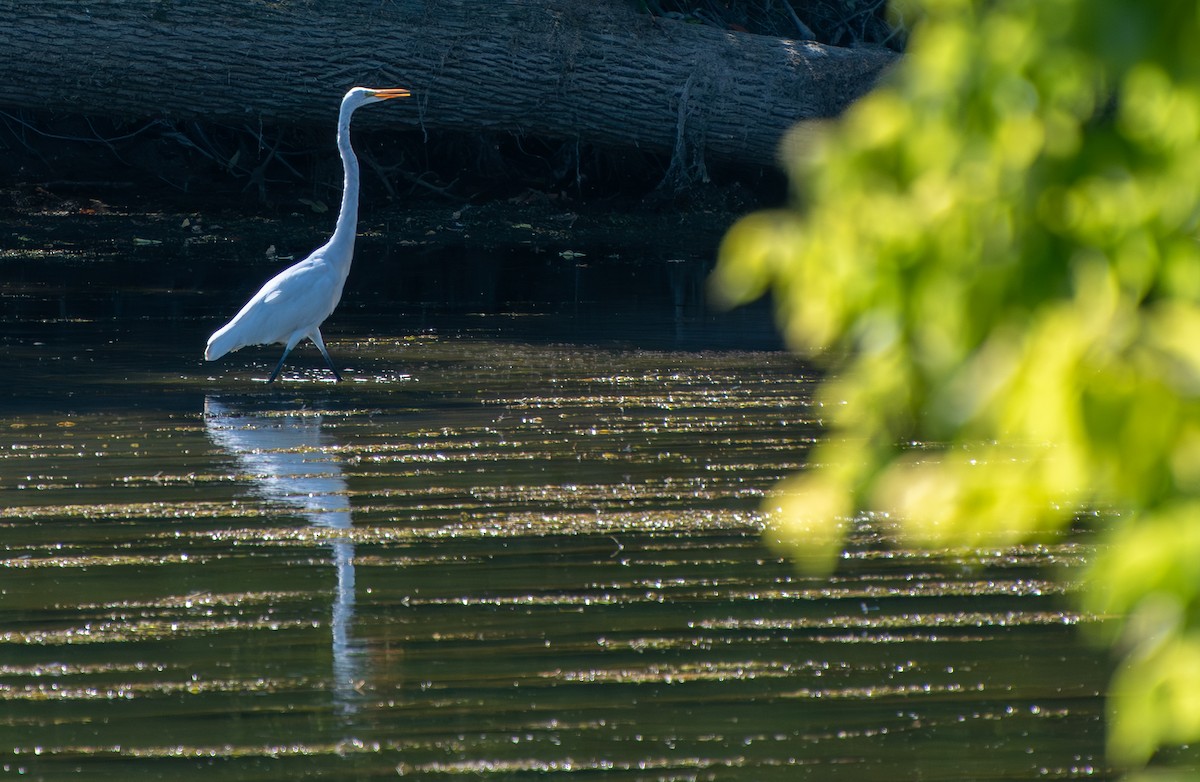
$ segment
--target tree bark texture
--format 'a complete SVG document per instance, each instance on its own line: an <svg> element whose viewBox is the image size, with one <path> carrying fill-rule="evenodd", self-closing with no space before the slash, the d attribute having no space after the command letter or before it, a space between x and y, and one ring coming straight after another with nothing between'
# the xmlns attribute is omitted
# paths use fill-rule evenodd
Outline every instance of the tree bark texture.
<svg viewBox="0 0 1200 782"><path fill-rule="evenodd" d="M356 124L459 131L496 130L550 137L747 164L770 164L782 134L797 120L833 116L873 85L896 55L877 49L844 49L651 18L619 0L131 0L0 0L0 105L94 115L196 119L238 124L277 123L333 125L342 93L352 85L409 87L415 99L356 116Z"/></svg>

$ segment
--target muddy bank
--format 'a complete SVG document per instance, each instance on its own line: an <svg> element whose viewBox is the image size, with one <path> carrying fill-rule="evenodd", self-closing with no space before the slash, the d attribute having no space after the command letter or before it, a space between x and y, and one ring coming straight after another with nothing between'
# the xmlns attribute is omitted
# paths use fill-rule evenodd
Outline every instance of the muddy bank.
<svg viewBox="0 0 1200 782"><path fill-rule="evenodd" d="M429 247L469 246L476 249L528 246L535 252L583 252L635 247L653 256L711 257L727 228L739 217L759 205L761 198L737 186L720 188L692 197L684 205L643 199L574 200L534 191L513 197L472 204L441 198L383 198L361 206L359 232L365 245L381 238L392 244ZM209 196L142 196L133 188L112 190L77 188L50 189L37 185L19 185L0 190L0 252L68 252L86 247L94 255L118 254L145 247L186 249L207 244L250 255L302 256L328 238L337 216L337 201L328 204L294 193L281 195L271 207L251 208Z"/></svg>

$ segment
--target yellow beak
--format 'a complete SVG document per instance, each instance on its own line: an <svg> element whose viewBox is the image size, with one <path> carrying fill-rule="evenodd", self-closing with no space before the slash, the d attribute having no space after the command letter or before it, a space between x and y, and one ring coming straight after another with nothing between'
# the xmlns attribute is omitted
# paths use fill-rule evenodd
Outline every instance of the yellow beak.
<svg viewBox="0 0 1200 782"><path fill-rule="evenodd" d="M400 88L388 88L384 89L373 90L372 94L376 99L385 100L395 98L403 98L410 97L411 93L408 89Z"/></svg>

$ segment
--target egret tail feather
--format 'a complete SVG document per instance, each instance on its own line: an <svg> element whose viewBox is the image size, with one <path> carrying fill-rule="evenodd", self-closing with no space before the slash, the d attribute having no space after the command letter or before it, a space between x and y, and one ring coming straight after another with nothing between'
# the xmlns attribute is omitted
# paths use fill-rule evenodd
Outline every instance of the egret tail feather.
<svg viewBox="0 0 1200 782"><path fill-rule="evenodd" d="M242 346L236 342L236 338L230 331L228 325L210 336L206 344L205 359L209 361L213 361Z"/></svg>

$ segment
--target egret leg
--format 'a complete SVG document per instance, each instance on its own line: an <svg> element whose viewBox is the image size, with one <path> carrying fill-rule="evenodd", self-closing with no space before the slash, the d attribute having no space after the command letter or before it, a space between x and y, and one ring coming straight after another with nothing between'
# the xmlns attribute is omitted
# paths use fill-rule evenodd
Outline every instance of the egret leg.
<svg viewBox="0 0 1200 782"><path fill-rule="evenodd" d="M269 377L267 382L269 383L274 382L282 369L285 361L293 346L291 345L287 345L282 356Z"/></svg>
<svg viewBox="0 0 1200 782"><path fill-rule="evenodd" d="M310 336L313 342L318 348L335 377L336 381L342 381L343 379L331 358L327 350L320 333L319 328L316 328Z"/></svg>

